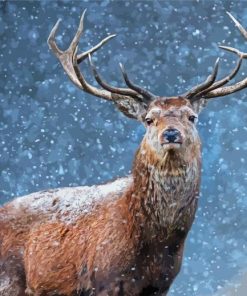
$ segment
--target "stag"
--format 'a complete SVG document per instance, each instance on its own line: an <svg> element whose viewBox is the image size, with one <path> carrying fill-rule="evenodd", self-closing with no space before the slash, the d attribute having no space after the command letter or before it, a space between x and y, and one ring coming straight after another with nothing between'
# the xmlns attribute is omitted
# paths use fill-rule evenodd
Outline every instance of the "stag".
<svg viewBox="0 0 247 296"><path fill-rule="evenodd" d="M97 97L113 102L122 113L143 123L146 128L146 133L135 156L131 175L103 185L87 187L62 188L38 192L18 198L0 208L0 295L16 296L29 295L101 295L166 295L181 266L185 240L193 222L197 206L200 182L201 156L201 143L196 127L198 114L210 99L230 94L247 87L247 78L232 85L226 85L237 73L246 54L234 48L225 46L220 47L237 55L238 59L235 67L230 74L216 82L219 60L217 59L212 72L205 81L180 96L168 97L159 97L132 82L121 64L121 69L127 88L112 87L102 78L92 60L92 55L115 35L108 36L90 50L77 54L78 43L83 30L84 12L81 18L78 30L67 50L61 51L56 44L55 37L59 22L53 28L48 39L49 46L60 62L73 83L82 90ZM101 87L97 88L87 82L78 65L88 59L91 66L93 75ZM232 15L228 14L246 39L247 32Z"/></svg>

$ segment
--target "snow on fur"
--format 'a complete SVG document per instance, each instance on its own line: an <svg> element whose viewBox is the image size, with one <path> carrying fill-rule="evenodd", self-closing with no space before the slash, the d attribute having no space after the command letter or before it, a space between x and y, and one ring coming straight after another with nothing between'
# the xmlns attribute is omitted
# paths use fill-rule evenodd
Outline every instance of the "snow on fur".
<svg viewBox="0 0 247 296"><path fill-rule="evenodd" d="M41 191L17 198L9 204L16 210L26 210L30 212L37 213L43 212L48 214L52 212L52 220L56 220L59 216L61 221L68 222L73 222L81 214L90 212L94 206L103 200L109 197L116 197L118 193L122 192L131 182L131 177L124 178L121 178L111 182L101 185L73 187L67 187L56 189ZM110 194L114 191L114 195Z"/></svg>

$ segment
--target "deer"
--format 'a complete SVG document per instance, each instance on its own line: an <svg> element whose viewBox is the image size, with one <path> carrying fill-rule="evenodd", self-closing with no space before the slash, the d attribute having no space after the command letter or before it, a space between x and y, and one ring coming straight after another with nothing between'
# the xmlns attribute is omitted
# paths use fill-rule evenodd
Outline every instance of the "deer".
<svg viewBox="0 0 247 296"><path fill-rule="evenodd" d="M112 86L101 77L92 59L92 55L116 35L110 35L90 49L78 54L78 44L83 31L85 10L81 17L78 29L68 49L63 52L57 45L55 39L60 20L54 26L48 38L48 45L58 59L69 78L82 91L105 100L111 101L123 114L142 123L146 127L146 132L134 157L132 174L102 185L70 187L45 190L14 199L0 208L0 295L16 296L31 295L39 296L62 295L68 296L73 295L125 296L167 295L170 287L181 267L186 238L194 220L200 191L201 157L201 143L196 124L200 112L206 105L210 99L225 96L243 89L247 86L247 78L233 84L228 84L237 74L247 54L235 48L221 45L220 48L237 55L237 61L233 70L226 76L217 80L219 57L216 61L211 74L202 82L183 94L171 97L158 96L132 82L123 65L120 66L126 88ZM95 87L86 80L79 66L85 60L89 61L93 75L100 87ZM228 14L242 35L247 39L247 31L229 12Z"/></svg>

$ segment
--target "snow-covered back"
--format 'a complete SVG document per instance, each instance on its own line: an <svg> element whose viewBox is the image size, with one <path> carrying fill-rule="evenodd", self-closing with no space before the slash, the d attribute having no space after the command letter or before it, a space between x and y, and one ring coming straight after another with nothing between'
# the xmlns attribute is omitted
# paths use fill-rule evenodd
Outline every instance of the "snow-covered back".
<svg viewBox="0 0 247 296"><path fill-rule="evenodd" d="M26 210L30 213L35 215L35 213L39 214L43 212L52 215L50 219L55 221L59 219L64 222L71 223L75 221L82 215L89 213L97 205L107 199L113 201L121 195L131 182L131 176L126 178L120 178L112 182L101 185L71 187L69 187L40 191L24 196L16 198L12 204L13 204L15 210Z"/></svg>

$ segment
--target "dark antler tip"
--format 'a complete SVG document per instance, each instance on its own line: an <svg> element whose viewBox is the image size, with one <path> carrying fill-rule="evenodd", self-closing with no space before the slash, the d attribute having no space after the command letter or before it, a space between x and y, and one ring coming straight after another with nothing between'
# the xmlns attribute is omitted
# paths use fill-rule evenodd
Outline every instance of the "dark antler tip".
<svg viewBox="0 0 247 296"><path fill-rule="evenodd" d="M211 76L215 77L217 74L219 66L219 62L220 58L218 57L216 60L215 64L214 65L213 71L211 75Z"/></svg>

